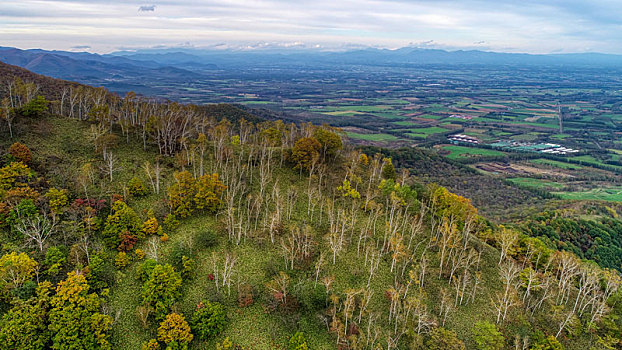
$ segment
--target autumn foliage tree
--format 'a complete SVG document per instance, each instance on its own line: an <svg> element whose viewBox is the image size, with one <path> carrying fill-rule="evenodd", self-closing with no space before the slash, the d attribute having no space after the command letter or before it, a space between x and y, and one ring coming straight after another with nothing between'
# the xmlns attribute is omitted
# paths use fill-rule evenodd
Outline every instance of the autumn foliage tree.
<svg viewBox="0 0 622 350"><path fill-rule="evenodd" d="M25 145L21 143L17 142L15 142L10 146L9 150L9 154L15 158L15 160L16 160L25 164L29 164L30 163L32 159L32 155L30 149Z"/></svg>
<svg viewBox="0 0 622 350"><path fill-rule="evenodd" d="M46 349L50 339L50 332L48 329L48 315L51 289L51 285L48 281L40 283L36 290L36 295L24 302L19 303L2 316L0 320L0 347L7 349L19 349L42 350Z"/></svg>
<svg viewBox="0 0 622 350"><path fill-rule="evenodd" d="M142 344L141 349L144 350L159 350L162 348L156 339L150 339L150 340Z"/></svg>
<svg viewBox="0 0 622 350"><path fill-rule="evenodd" d="M184 350L188 349L188 344L192 341L194 337L188 324L182 314L172 313L167 315L158 328L157 335L158 333L158 340L164 342L166 345L166 349L171 350Z"/></svg>
<svg viewBox="0 0 622 350"><path fill-rule="evenodd" d="M6 254L0 258L0 280L1 284L0 287L5 287L11 289L18 288L33 277L38 263L27 255L26 253L20 253L13 252Z"/></svg>
<svg viewBox="0 0 622 350"><path fill-rule="evenodd" d="M316 128L313 133L313 137L318 141L321 146L321 155L323 160L325 161L330 158L334 158L337 154L337 153L343 146L341 138L337 133L329 129L329 128L326 124L322 127Z"/></svg>
<svg viewBox="0 0 622 350"><path fill-rule="evenodd" d="M185 217L190 216L194 209L194 204L193 199L195 192L195 180L189 172L183 171L174 175L176 182L168 188L168 198L170 206L176 216Z"/></svg>
<svg viewBox="0 0 622 350"><path fill-rule="evenodd" d="M318 162L322 148L322 145L318 141L318 140L312 137L305 137L298 140L295 144L292 151L292 161L296 164L295 168L307 171L311 169L314 163Z"/></svg>
<svg viewBox="0 0 622 350"><path fill-rule="evenodd" d="M222 196L226 187L219 179L218 174L204 175L196 179L187 171L176 173L175 178L176 182L168 188L168 198L170 207L175 215L181 217L188 217L196 210L203 210L209 212L214 212L219 208L222 203Z"/></svg>
<svg viewBox="0 0 622 350"><path fill-rule="evenodd" d="M52 341L52 349L111 349L108 332L112 324L112 318L99 312L102 301L96 293L89 293L90 288L84 275L70 272L66 280L60 282L56 288L56 293L50 300L51 309L49 313L49 329Z"/></svg>
<svg viewBox="0 0 622 350"><path fill-rule="evenodd" d="M383 159L382 172L382 176L384 179L391 180L396 180L397 177L395 169L391 158L385 158Z"/></svg>
<svg viewBox="0 0 622 350"><path fill-rule="evenodd" d="M139 239L143 238L143 222L132 208L122 201L116 201L112 207L112 213L106 220L102 234L106 243L113 247L119 247L123 250L128 250L132 248L134 244L130 245L126 244L130 241L136 242Z"/></svg>
<svg viewBox="0 0 622 350"><path fill-rule="evenodd" d="M301 332L297 332L289 339L288 350L308 350L308 346L305 338L303 333Z"/></svg>
<svg viewBox="0 0 622 350"><path fill-rule="evenodd" d="M45 195L49 202L49 206L51 211L55 214L59 214L68 206L69 200L68 195L68 191L64 189L59 189L52 187L48 191Z"/></svg>
<svg viewBox="0 0 622 350"><path fill-rule="evenodd" d="M476 216L478 210L472 205L470 200L466 198L450 192L445 187L437 186L431 194L431 200L435 207L437 215L441 217L453 218L459 222L463 223Z"/></svg>
<svg viewBox="0 0 622 350"><path fill-rule="evenodd" d="M465 346L463 342L458 338L455 332L440 327L432 330L430 334L430 337L426 343L427 349L432 350L465 350Z"/></svg>
<svg viewBox="0 0 622 350"><path fill-rule="evenodd" d="M32 172L28 166L21 162L12 162L7 165L1 168L0 169L0 198L2 198L7 191L12 189L16 187L24 187L28 182L32 176Z"/></svg>
<svg viewBox="0 0 622 350"><path fill-rule="evenodd" d="M143 182L142 180L135 176L128 182L128 189L129 193L133 196L140 197L145 196L148 192L147 188Z"/></svg>
<svg viewBox="0 0 622 350"><path fill-rule="evenodd" d="M531 350L563 350L564 348L562 345L554 336L551 335L547 337L542 339L541 339L534 343L532 347L531 346Z"/></svg>
<svg viewBox="0 0 622 350"><path fill-rule="evenodd" d="M195 184L194 204L196 209L208 212L215 212L222 203L222 195L227 187L219 180L218 174L212 174L210 175L204 175L198 178Z"/></svg>

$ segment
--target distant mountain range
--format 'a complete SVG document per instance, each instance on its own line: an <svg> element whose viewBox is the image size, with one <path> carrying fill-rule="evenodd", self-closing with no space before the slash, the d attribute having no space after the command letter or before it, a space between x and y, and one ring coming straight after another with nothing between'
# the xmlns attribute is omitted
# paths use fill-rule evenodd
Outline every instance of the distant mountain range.
<svg viewBox="0 0 622 350"><path fill-rule="evenodd" d="M430 64L439 65L551 65L562 66L566 65L591 67L612 66L622 67L622 55L591 53L569 54L551 54L545 55L510 53L502 53L473 50L448 51L435 49L424 49L408 47L394 50L372 48L339 52L329 52L306 50L294 50L290 51L286 49L274 50L207 50L187 48L147 49L132 51L121 51L112 53L105 56L123 57L128 59L187 67L199 67L207 62L225 68L240 65L248 66L259 65L308 65L426 65Z"/></svg>
<svg viewBox="0 0 622 350"><path fill-rule="evenodd" d="M95 54L83 52L49 51L36 49L32 50L24 50L7 47L0 47L0 61L21 67L37 73L63 79L83 82L104 81L149 75L157 79L188 79L197 77L197 73L167 64L144 60L135 60L120 56Z"/></svg>
<svg viewBox="0 0 622 350"><path fill-rule="evenodd" d="M527 65L542 65L599 67L608 66L622 68L622 56L596 53L536 55L530 54L501 53L472 50L468 51L448 51L433 49L405 48L394 50L372 48L340 52L334 52L291 50L209 50L180 48L158 49L147 49L132 51L121 51L103 55L84 52L50 51L37 49L25 50L8 47L0 47L0 61L25 68L37 73L64 79L83 81L88 80L113 80L120 77L125 78L149 74L156 79L169 79L197 78L197 72L219 69L226 70L242 66L246 67L293 66L317 67L352 65Z"/></svg>
<svg viewBox="0 0 622 350"><path fill-rule="evenodd" d="M190 95L186 89L196 82L205 82L211 79L254 79L255 73L261 71L264 77L272 74L273 70L286 69L295 76L299 71L321 70L328 72L337 69L344 71L353 70L364 72L366 67L392 67L461 66L471 66L497 68L532 67L622 69L622 56L596 53L539 55L489 52L481 51L448 51L432 49L406 48L394 50L372 48L337 52L291 49L226 50L183 48L147 49L132 51L121 51L108 54L97 54L85 52L50 51L38 49L25 50L9 47L0 47L0 61L51 77L104 87L122 94L128 91L168 98L175 98Z"/></svg>

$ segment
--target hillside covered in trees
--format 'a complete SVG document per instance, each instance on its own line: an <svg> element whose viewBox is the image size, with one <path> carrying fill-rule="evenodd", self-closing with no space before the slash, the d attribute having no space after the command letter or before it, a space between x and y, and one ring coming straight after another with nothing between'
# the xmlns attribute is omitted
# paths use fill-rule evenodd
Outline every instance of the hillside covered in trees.
<svg viewBox="0 0 622 350"><path fill-rule="evenodd" d="M411 175L406 168L396 169L391 157L355 149L341 140L340 131L327 126L264 121L230 105L204 107L159 101L130 94L121 98L102 89L58 83L56 89L22 71L19 79L5 74L1 83L0 182L0 347L8 349L611 349L621 348L620 272L581 258L596 258L586 249L556 251L548 236L580 246L585 226L599 235L586 233L595 240L619 239L618 226L605 219L597 224L568 222L547 213L527 226L495 225L479 214L469 199ZM618 216L617 208L608 208L612 220Z"/></svg>

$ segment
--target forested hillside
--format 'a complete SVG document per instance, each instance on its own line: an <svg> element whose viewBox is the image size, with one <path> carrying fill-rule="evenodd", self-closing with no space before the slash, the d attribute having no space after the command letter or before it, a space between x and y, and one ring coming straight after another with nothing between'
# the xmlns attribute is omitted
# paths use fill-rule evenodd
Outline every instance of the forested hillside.
<svg viewBox="0 0 622 350"><path fill-rule="evenodd" d="M121 98L102 89L62 84L58 93L46 95L46 82L2 75L2 128L0 132L0 347L8 349L561 349L613 349L621 347L620 272L597 266L584 251L556 251L548 241L525 235L521 227L497 226L480 215L470 200L394 167L392 159L377 153L367 155L342 141L339 130L325 126L259 120L232 106L202 107L154 100L130 94Z"/></svg>
<svg viewBox="0 0 622 350"><path fill-rule="evenodd" d="M501 221L523 217L529 213L534 211L538 212L544 208L546 193L526 190L509 184L499 178L482 174L476 170L458 162L449 160L428 149L418 148L406 148L392 149L367 146L360 149L367 154L380 153L392 159L399 167L408 169L410 173L424 183L437 183L444 186L453 191L472 200L473 204L488 217L497 221Z"/></svg>

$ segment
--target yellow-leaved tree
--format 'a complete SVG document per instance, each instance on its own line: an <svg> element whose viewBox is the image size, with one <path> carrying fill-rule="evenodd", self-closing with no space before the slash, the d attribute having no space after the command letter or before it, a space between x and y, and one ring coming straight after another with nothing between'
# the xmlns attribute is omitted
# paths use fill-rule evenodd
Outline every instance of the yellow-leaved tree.
<svg viewBox="0 0 622 350"><path fill-rule="evenodd" d="M7 254L6 254L0 258L0 281L7 287L11 289L17 288L23 285L25 282L31 280L37 267L37 262L31 258L25 253L20 253L12 252Z"/></svg>
<svg viewBox="0 0 622 350"><path fill-rule="evenodd" d="M163 342L167 345L167 349L176 350L185 350L188 348L188 344L192 341L194 337L192 333L189 325L185 319L184 316L176 313L171 313L162 321L158 329L158 340Z"/></svg>

